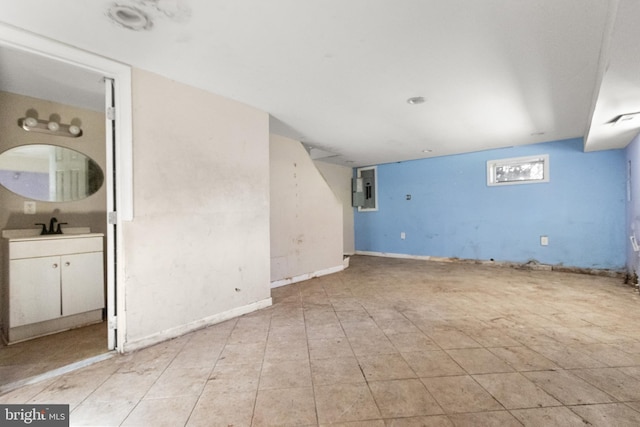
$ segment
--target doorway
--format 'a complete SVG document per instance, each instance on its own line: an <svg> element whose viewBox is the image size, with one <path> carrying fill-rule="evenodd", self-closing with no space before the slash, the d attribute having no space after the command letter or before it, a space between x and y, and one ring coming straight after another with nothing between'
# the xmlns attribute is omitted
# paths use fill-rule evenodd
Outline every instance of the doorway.
<svg viewBox="0 0 640 427"><path fill-rule="evenodd" d="M118 316L118 301L123 307L124 283L118 280L124 267L118 247L122 244L119 227L122 221L131 219L131 126L130 71L128 67L10 27L0 25L0 70L2 81L20 86L19 78L29 90L46 87L44 97L38 93L21 94L38 99L45 98L53 102L76 104L84 97L95 103L98 96L104 120L105 132L103 140L105 188L98 229L104 234L106 308L102 322L76 329L27 341L2 348L0 355L0 371L3 381L20 382L48 371L81 365L85 361L99 358L111 351L121 351L125 330L124 312ZM10 373L12 360L24 360L22 379ZM17 71L10 68L21 64L33 72ZM43 202L43 211L55 209L55 204ZM68 99L56 99L55 90L72 98ZM94 88L87 90L82 81L92 81ZM5 55L15 55L11 61L5 60ZM81 212L76 212L73 218L81 218ZM5 228L6 222L0 228Z"/></svg>

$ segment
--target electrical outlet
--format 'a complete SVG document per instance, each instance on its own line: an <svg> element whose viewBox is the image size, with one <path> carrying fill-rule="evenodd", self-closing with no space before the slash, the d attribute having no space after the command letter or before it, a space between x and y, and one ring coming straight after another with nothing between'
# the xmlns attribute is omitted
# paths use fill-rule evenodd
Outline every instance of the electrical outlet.
<svg viewBox="0 0 640 427"><path fill-rule="evenodd" d="M36 214L36 202L34 201L24 201L24 214Z"/></svg>
<svg viewBox="0 0 640 427"><path fill-rule="evenodd" d="M403 241L406 237L406 236L405 232L401 232L400 235L400 237Z"/></svg>
<svg viewBox="0 0 640 427"><path fill-rule="evenodd" d="M543 246L548 246L549 244L549 240L548 236L540 236L540 244Z"/></svg>

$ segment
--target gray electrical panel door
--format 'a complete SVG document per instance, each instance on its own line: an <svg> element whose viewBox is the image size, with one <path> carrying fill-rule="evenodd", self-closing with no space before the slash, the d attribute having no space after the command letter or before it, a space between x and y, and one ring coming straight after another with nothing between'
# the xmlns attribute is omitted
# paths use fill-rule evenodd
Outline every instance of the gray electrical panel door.
<svg viewBox="0 0 640 427"><path fill-rule="evenodd" d="M359 171L360 177L352 179L352 205L359 207L362 209L375 209L377 208L375 197L376 192L375 189L375 169L366 169Z"/></svg>

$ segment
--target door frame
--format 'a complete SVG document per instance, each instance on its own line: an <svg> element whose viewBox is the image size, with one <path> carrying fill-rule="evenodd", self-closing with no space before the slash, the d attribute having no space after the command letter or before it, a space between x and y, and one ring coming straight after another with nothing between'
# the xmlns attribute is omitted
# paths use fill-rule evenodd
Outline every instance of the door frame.
<svg viewBox="0 0 640 427"><path fill-rule="evenodd" d="M105 173L114 178L111 183L107 179L107 197L114 197L117 210L112 214L118 227L107 226L107 292L114 292L116 296L114 308L117 312L115 338L117 351L123 353L126 340L125 284L125 259L123 233L123 222L133 220L133 198L132 123L131 67L127 65L54 41L26 31L0 23L0 45L56 60L100 74L114 81L115 115L116 126L114 130L115 140L115 148L112 161L108 164ZM105 149L112 150L111 144L107 147L105 138ZM118 171L116 175L113 174L114 169ZM106 217L105 222L109 223Z"/></svg>

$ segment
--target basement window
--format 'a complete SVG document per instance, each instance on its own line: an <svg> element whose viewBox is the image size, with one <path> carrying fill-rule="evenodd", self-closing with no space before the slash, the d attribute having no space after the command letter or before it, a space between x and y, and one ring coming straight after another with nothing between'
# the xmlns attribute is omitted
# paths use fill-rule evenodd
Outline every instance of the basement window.
<svg viewBox="0 0 640 427"><path fill-rule="evenodd" d="M492 186L537 183L549 182L549 154L535 156L514 158L487 161L487 185Z"/></svg>

